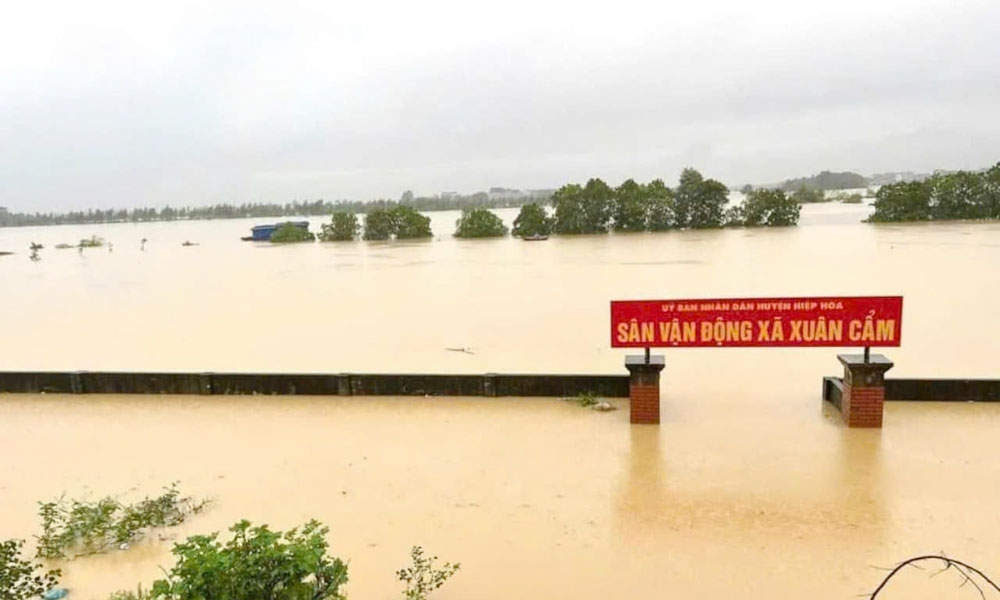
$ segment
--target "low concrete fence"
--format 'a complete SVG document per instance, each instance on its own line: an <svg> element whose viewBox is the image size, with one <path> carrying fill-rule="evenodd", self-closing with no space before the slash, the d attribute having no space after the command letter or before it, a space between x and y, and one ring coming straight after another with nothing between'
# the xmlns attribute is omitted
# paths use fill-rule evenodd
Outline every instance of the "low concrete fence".
<svg viewBox="0 0 1000 600"><path fill-rule="evenodd" d="M1000 402L1000 380L976 379L887 379L885 381L885 401L927 401L950 402ZM843 379L838 377L825 377L823 381L823 399L841 409L843 389Z"/></svg>
<svg viewBox="0 0 1000 600"><path fill-rule="evenodd" d="M373 395L488 396L529 396L568 397L588 391L604 397L629 397L629 375L517 374L357 374L353 373L317 374L182 373L78 372L0 372L0 393L187 394L334 395L338 396Z"/></svg>

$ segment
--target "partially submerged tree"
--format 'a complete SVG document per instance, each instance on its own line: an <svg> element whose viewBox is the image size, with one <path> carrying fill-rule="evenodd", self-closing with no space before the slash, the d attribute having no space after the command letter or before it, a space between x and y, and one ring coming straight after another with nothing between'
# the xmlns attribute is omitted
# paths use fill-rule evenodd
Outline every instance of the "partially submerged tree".
<svg viewBox="0 0 1000 600"><path fill-rule="evenodd" d="M749 227L768 226L792 226L797 224L801 207L795 200L788 197L782 190L758 189L748 194L741 208L742 224Z"/></svg>
<svg viewBox="0 0 1000 600"><path fill-rule="evenodd" d="M614 230L625 232L638 232L646 230L649 210L647 187L637 183L632 179L627 179L614 191L613 214Z"/></svg>
<svg viewBox="0 0 1000 600"><path fill-rule="evenodd" d="M360 228L356 215L352 213L342 212L332 214L331 223L322 225L322 230L320 236L320 241L350 241L356 238L359 232Z"/></svg>
<svg viewBox="0 0 1000 600"><path fill-rule="evenodd" d="M395 232L395 225L392 213L386 209L379 208L371 211L365 215L363 239L373 241L389 240Z"/></svg>
<svg viewBox="0 0 1000 600"><path fill-rule="evenodd" d="M411 207L402 205L396 207L392 210L395 227L395 234L397 239L411 239L431 237L433 236L430 226L430 218L423 215Z"/></svg>
<svg viewBox="0 0 1000 600"><path fill-rule="evenodd" d="M309 242L314 241L315 236L304 228L298 226L290 222L282 225L273 233L270 239L271 243L288 243Z"/></svg>
<svg viewBox="0 0 1000 600"><path fill-rule="evenodd" d="M456 222L456 230L454 236L461 238L474 238L501 237L507 235L508 229L497 215L487 209L476 208L474 209L464 209L460 217Z"/></svg>
<svg viewBox="0 0 1000 600"><path fill-rule="evenodd" d="M552 231L553 219L547 215L545 208L536 203L523 204L518 215L515 219L513 225L512 234L517 237L548 236Z"/></svg>
<svg viewBox="0 0 1000 600"><path fill-rule="evenodd" d="M675 226L679 228L713 228L720 227L724 224L725 214L725 207L728 201L728 190L724 184L713 179L706 179L696 170L688 168L682 171L679 184L675 191L674 206L674 214Z"/></svg>

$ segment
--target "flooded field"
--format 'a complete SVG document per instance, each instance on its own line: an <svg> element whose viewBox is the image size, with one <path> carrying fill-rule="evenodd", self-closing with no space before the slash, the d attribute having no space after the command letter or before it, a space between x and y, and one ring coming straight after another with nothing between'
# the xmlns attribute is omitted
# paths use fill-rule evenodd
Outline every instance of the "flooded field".
<svg viewBox="0 0 1000 600"><path fill-rule="evenodd" d="M997 452L1000 405L888 404L883 431L847 430L820 400L820 377L840 373L835 349L666 350L661 426L629 426L627 410L600 414L554 399L40 396L0 395L0 537L30 537L38 531L35 502L68 492L151 494L176 479L183 490L216 499L211 508L170 533L181 536L224 528L241 517L287 528L313 516L329 524L332 553L350 559L350 598L392 598L400 592L393 575L414 543L464 567L436 598L851 598L871 590L889 565L910 556L942 550L1000 576L1000 457ZM238 241L259 220L0 229L0 249L19 253L0 258L0 369L70 369L343 372L622 372L623 353L609 348L608 300L624 298L900 294L904 296L903 348L887 350L897 377L996 377L999 353L1000 223L863 226L864 206L806 205L801 227L784 230L735 230L553 238L541 244L512 240L460 241L450 238L457 213L433 213L434 241L268 246ZM160 576L158 565L170 565L169 542L155 542L65 565L65 581L77 598L97 598ZM885 598L978 598L951 573L935 578L913 569ZM94 234L114 242L113 250L52 250ZM38 263L26 259L31 240L47 245Z"/></svg>

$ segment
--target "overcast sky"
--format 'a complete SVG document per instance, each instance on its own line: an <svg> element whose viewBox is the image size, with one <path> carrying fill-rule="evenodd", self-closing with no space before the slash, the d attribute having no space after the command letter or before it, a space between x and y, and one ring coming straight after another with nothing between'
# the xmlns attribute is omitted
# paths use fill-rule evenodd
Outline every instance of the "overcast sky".
<svg viewBox="0 0 1000 600"><path fill-rule="evenodd" d="M494 186L541 189L598 176L615 185L628 177L644 180L660 177L673 186L682 167L691 166L730 185L777 181L826 169L862 172L978 168L1000 161L1000 2L993 0L734 1L650 2L438 1L196 2L74 2L18 2L7 5L0 23L0 205L25 210L226 202L396 198L406 189L427 195L449 190L472 192Z"/></svg>

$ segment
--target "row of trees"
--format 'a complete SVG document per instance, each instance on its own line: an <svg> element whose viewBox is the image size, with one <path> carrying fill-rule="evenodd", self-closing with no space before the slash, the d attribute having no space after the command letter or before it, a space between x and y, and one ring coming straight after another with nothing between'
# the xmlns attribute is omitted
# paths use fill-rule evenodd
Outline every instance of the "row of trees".
<svg viewBox="0 0 1000 600"><path fill-rule="evenodd" d="M758 190L750 193L743 205L728 208L728 191L725 185L715 179L706 179L695 169L684 169L681 174L678 187L670 189L659 178L643 185L630 179L613 189L600 179L591 179L583 186L573 184L564 186L555 193L552 200L554 209L552 232L563 234L600 233L612 230L624 232L714 228L726 226L781 226L798 224L798 204L779 190Z"/></svg>
<svg viewBox="0 0 1000 600"><path fill-rule="evenodd" d="M936 174L921 181L903 182L882 186L876 194L874 203L875 211L869 218L869 222L886 222L973 219L1000 219L1000 162L988 170L977 172L960 171L946 174Z"/></svg>
<svg viewBox="0 0 1000 600"><path fill-rule="evenodd" d="M742 204L728 207L728 190L720 182L705 178L692 168L682 171L679 185L673 190L658 179L643 185L630 179L614 189L599 179L591 179L584 185L570 184L559 189L552 197L553 211L551 215L538 203L523 204L510 233L517 237L544 236L551 234L587 234L614 231L628 232L742 226L794 226L799 220L800 201L781 190L760 189L751 191ZM326 241L352 240L360 236L366 240L380 240L431 237L429 219L407 206L398 206L392 209L376 209L365 215L363 228L354 214L334 213L331 223L323 225L320 239ZM455 237L478 238L507 236L509 230L497 215L485 208L464 209L456 224Z"/></svg>

